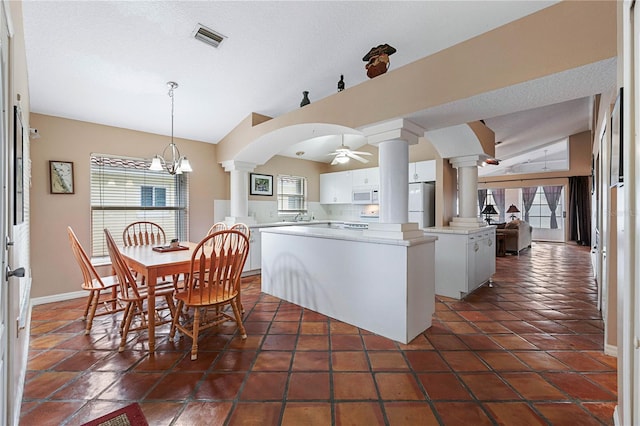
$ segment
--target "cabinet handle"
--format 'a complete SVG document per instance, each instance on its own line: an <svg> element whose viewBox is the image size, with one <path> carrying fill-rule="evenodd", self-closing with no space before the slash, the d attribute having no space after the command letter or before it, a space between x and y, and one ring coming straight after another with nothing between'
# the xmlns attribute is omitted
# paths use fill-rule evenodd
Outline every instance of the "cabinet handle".
<svg viewBox="0 0 640 426"><path fill-rule="evenodd" d="M478 243L475 243L474 247L474 251L478 252L477 251L479 250L479 246Z"/></svg>
<svg viewBox="0 0 640 426"><path fill-rule="evenodd" d="M488 246L492 246L493 242L490 240L488 240Z"/></svg>

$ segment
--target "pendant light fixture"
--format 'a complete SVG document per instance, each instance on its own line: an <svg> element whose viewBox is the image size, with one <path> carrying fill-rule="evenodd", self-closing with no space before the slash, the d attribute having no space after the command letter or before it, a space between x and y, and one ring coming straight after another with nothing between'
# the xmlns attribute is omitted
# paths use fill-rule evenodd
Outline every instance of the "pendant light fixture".
<svg viewBox="0 0 640 426"><path fill-rule="evenodd" d="M167 83L169 90L168 94L171 99L171 142L163 151L162 155L156 155L153 159L149 170L156 171L166 170L170 175L181 174L184 172L191 172L192 169L186 156L181 156L179 151L174 141L174 91L179 85L175 82L171 81Z"/></svg>

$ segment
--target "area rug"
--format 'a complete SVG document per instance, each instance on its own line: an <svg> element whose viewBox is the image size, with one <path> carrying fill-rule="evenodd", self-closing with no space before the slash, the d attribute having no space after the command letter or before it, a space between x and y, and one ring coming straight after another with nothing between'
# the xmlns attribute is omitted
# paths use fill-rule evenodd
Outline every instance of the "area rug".
<svg viewBox="0 0 640 426"><path fill-rule="evenodd" d="M137 403L132 403L132 404L100 417L82 425L83 426L149 426L144 416L140 407Z"/></svg>

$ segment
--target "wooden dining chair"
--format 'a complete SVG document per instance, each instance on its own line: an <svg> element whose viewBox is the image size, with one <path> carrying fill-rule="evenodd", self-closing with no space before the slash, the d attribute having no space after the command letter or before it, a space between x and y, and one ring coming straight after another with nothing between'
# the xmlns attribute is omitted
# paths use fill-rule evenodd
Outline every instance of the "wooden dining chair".
<svg viewBox="0 0 640 426"><path fill-rule="evenodd" d="M137 246L158 245L162 245L166 244L166 237L165 232L161 226L153 222L145 221L137 221L126 226L123 232L123 238L124 246Z"/></svg>
<svg viewBox="0 0 640 426"><path fill-rule="evenodd" d="M226 230L228 228L227 227L226 223L222 222L217 222L208 229L207 235L209 235L222 230Z"/></svg>
<svg viewBox="0 0 640 426"><path fill-rule="evenodd" d="M230 229L235 230L237 230L241 232L248 238L250 242L249 247L249 251L251 248L251 233L250 229L247 224L241 223L237 223L233 225L232 225ZM242 302L241 292L238 296L238 303L240 307L241 312L243 315L245 311Z"/></svg>
<svg viewBox="0 0 640 426"><path fill-rule="evenodd" d="M110 232L105 228L107 245L110 257L119 282L119 289L118 298L125 306L125 310L121 332L122 333L119 352L124 350L129 332L148 329L147 315L157 315L156 326L171 322L176 312L173 297L174 287L171 282L155 284L155 294L157 299L155 307L146 307L148 294L148 287L141 287L126 263ZM132 327L133 317L139 317L139 323ZM168 308L170 317L163 314ZM159 303L163 297L166 304Z"/></svg>
<svg viewBox="0 0 640 426"><path fill-rule="evenodd" d="M93 325L93 321L96 316L110 315L125 310L124 305L117 299L117 289L119 284L116 276L100 276L97 272L70 225L67 230L72 250L83 276L83 280L81 284L82 289L90 292L84 312L83 320L86 320L85 334L89 334Z"/></svg>
<svg viewBox="0 0 640 426"><path fill-rule="evenodd" d="M181 313L183 308L193 312L184 323L179 322L182 316L174 316L169 338L174 338L176 329L192 339L191 360L197 359L198 347L198 337L200 332L229 320L236 322L242 339L246 339L247 335L242 320L238 300L242 270L247 257L249 242L247 237L241 232L234 230L226 230L216 232L205 237L196 247L192 255L189 277L184 290L176 292L175 297L177 301L176 311ZM211 240L223 239L224 243L220 250L216 250L217 243L210 244ZM229 304L233 312L233 317L223 309ZM210 308L215 308L213 313Z"/></svg>

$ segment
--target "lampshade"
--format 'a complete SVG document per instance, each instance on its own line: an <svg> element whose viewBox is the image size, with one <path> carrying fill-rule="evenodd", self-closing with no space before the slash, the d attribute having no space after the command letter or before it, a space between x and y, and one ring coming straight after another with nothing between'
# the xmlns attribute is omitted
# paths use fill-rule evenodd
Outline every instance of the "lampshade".
<svg viewBox="0 0 640 426"><path fill-rule="evenodd" d="M493 215L498 214L493 205L489 204L487 204L481 213L481 214L488 215Z"/></svg>
<svg viewBox="0 0 640 426"><path fill-rule="evenodd" d="M513 204L512 203L506 212L509 213L518 213L521 211Z"/></svg>

